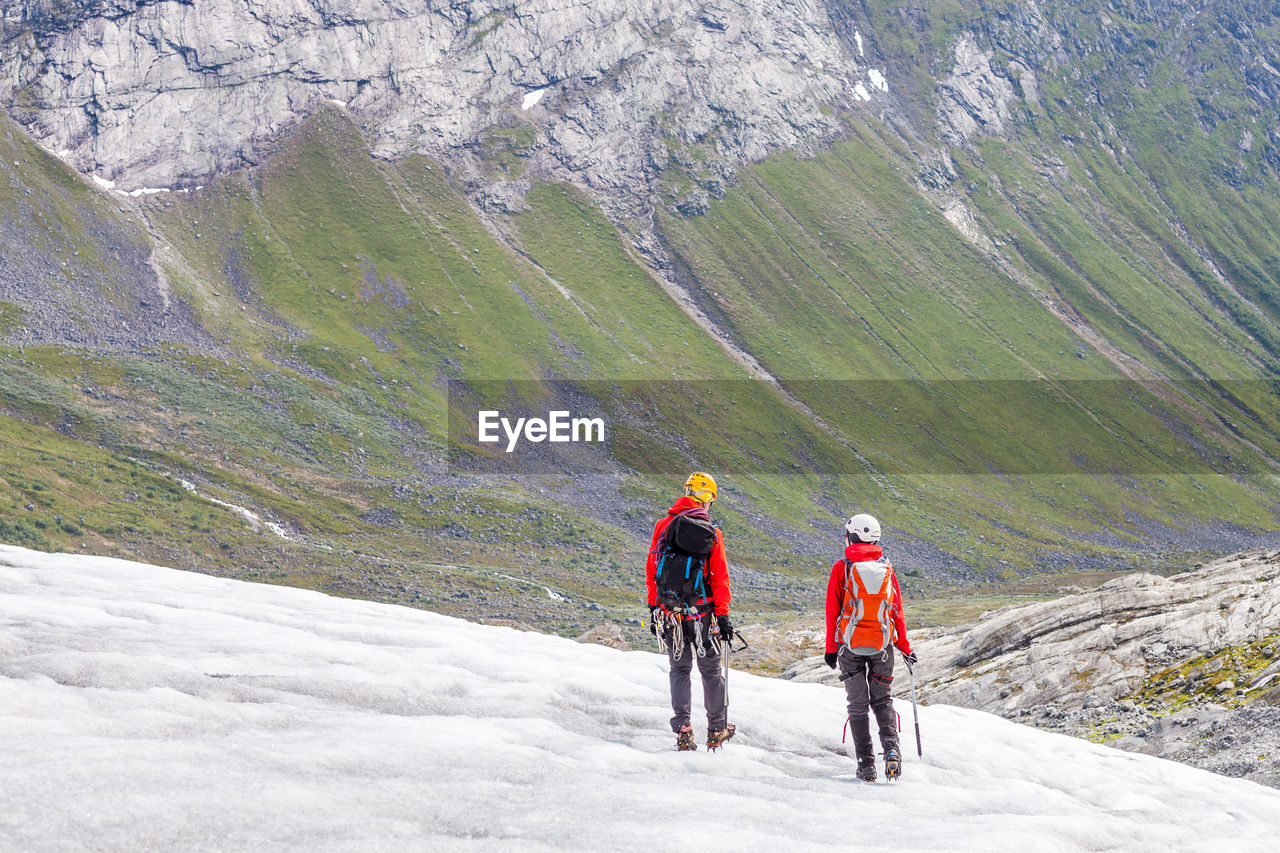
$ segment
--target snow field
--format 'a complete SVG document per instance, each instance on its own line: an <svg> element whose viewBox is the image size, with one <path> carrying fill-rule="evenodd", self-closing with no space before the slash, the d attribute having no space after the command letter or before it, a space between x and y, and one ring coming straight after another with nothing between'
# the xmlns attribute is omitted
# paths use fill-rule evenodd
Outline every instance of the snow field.
<svg viewBox="0 0 1280 853"><path fill-rule="evenodd" d="M1269 850L1280 835L1280 791L1027 728L984 714L941 705L920 708L925 759L916 759L910 702L900 700L905 777L895 785L858 783L840 741L845 702L841 690L730 673L730 715L740 734L717 754L673 752L665 658L648 652L622 652L532 633L482 626L422 611L216 578L105 558L43 554L0 545L0 807L0 851L121 850L657 850L849 850L874 837L878 846L910 851ZM695 730L701 739L706 725L695 700Z"/></svg>

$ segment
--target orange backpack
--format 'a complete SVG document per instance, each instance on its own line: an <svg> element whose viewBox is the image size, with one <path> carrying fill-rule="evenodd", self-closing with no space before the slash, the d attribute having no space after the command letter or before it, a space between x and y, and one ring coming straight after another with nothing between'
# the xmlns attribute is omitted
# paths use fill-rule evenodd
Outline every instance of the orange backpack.
<svg viewBox="0 0 1280 853"><path fill-rule="evenodd" d="M851 562L845 559L845 577L843 609L836 623L835 639L857 654L873 654L883 650L897 639L892 616L898 605L894 597L892 565L883 558L874 561Z"/></svg>

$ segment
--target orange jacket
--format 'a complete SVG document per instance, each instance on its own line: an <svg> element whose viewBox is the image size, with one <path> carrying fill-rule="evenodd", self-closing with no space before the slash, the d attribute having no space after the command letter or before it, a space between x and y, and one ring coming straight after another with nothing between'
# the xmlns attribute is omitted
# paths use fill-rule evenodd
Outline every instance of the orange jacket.
<svg viewBox="0 0 1280 853"><path fill-rule="evenodd" d="M837 560L833 565L828 585L826 603L826 653L838 652L839 642L836 637L836 625L845 604L845 560ZM893 599L896 605L892 611L892 617L896 634L895 646L904 654L909 654L911 650L901 605L902 599L897 577L895 572L892 576ZM851 562L880 560L884 552L878 544L856 543L846 547L844 558Z"/></svg>
<svg viewBox="0 0 1280 853"><path fill-rule="evenodd" d="M710 599L704 598L695 603L700 605L712 600L714 613L718 615L728 615L730 602L730 584L722 532L717 527L715 543L708 561L705 577L706 588L710 590ZM692 497L682 496L676 500L665 516L656 522L651 540L646 567L647 600L650 605L658 604L656 577L657 561L659 556L656 552L659 540L674 516L683 511L701 506Z"/></svg>

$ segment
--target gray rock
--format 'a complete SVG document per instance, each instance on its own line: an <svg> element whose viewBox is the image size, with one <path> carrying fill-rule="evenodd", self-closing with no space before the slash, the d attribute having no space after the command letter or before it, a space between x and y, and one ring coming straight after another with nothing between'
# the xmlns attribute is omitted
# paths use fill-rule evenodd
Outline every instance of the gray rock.
<svg viewBox="0 0 1280 853"><path fill-rule="evenodd" d="M1007 713L1055 702L1077 711L1090 696L1113 700L1129 695L1141 685L1148 672L1213 651L1246 644L1280 631L1280 552L1266 555L1251 553L1216 562L1196 571L1166 578L1148 574L1130 575L1110 582L1096 590L1049 602L1008 608L989 614L973 629L920 644L923 691L933 699ZM1015 684L1019 689L1004 700L999 696L1002 685Z"/></svg>
<svg viewBox="0 0 1280 853"><path fill-rule="evenodd" d="M576 642L597 644L621 650L630 650L630 645L627 641L621 629L617 624L606 623L594 627L576 638Z"/></svg>
<svg viewBox="0 0 1280 853"><path fill-rule="evenodd" d="M184 186L264 157L279 136L325 105L349 111L383 157L423 151L479 176L477 144L486 128L526 123L535 130L525 156L528 176L571 180L623 205L663 166L668 146L700 145L725 161L709 172L732 172L732 162L758 159L778 148L803 148L836 132L837 122L823 105L856 106L855 86L883 100L868 58L848 55L822 5L792 0L684 2L603 0L563 3L334 0L271 4L242 0L129 3L94 0L55 5L30 0L7 6L0 49L0 100L43 145L84 173L114 181L119 189ZM517 186L489 189L481 197L499 210L519 209L524 192Z"/></svg>
<svg viewBox="0 0 1280 853"><path fill-rule="evenodd" d="M964 33L954 48L955 64L951 73L940 82L938 93L938 116L943 138L951 144L960 144L978 134L997 135L1003 134L1011 118L1010 106L1018 98L1013 85L1006 77L996 73L990 64L993 52L980 50L971 33Z"/></svg>
<svg viewBox="0 0 1280 853"><path fill-rule="evenodd" d="M1250 552L1211 563L1195 571L1165 578L1143 574L1122 577L1092 591L1049 602L1007 608L988 615L969 630L913 639L919 655L917 691L927 701L963 705L1077 735L1120 737L1115 744L1275 785L1280 783L1275 757L1280 754L1280 718L1261 709L1275 710L1269 691L1249 697L1239 678L1225 679L1214 688L1190 680L1190 704L1176 711L1135 697L1150 676L1229 649L1244 647L1280 634L1280 552ZM1250 691L1265 687L1280 671L1279 661L1251 680ZM1225 727L1251 732L1252 744L1211 734ZM1196 701L1205 690L1212 690L1216 701Z"/></svg>

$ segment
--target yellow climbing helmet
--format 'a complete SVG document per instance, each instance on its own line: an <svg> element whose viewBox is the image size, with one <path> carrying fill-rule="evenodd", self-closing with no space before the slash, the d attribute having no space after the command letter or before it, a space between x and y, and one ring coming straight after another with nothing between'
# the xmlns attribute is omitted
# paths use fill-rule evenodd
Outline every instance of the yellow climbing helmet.
<svg viewBox="0 0 1280 853"><path fill-rule="evenodd" d="M685 494L707 506L717 498L717 484L711 476L703 472L694 471L685 482Z"/></svg>

